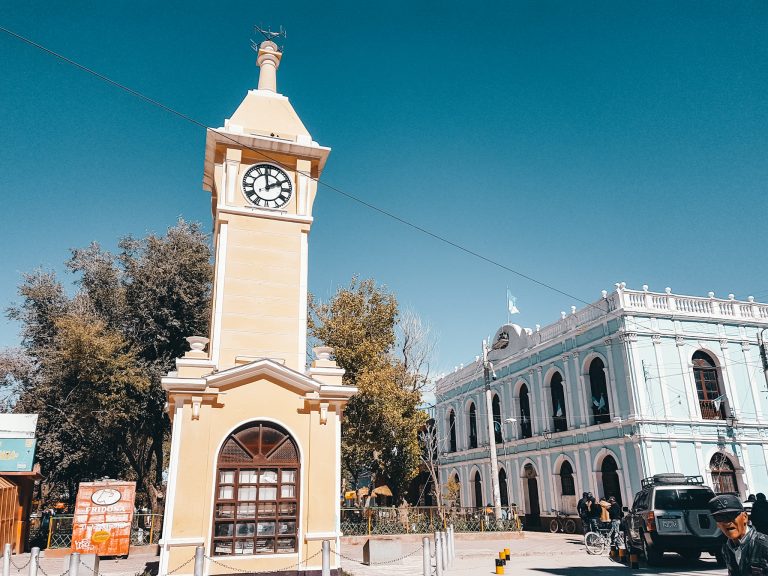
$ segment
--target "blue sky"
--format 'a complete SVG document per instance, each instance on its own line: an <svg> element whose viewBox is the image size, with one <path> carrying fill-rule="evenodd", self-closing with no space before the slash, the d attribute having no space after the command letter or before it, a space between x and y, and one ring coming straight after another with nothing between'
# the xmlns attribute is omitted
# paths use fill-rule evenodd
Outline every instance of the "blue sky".
<svg viewBox="0 0 768 576"><path fill-rule="evenodd" d="M766 209L768 175L768 2L571 2L270 2L20 2L3 11L1 24L213 127L222 125L258 78L250 43L253 23L289 31L278 81L317 142L334 148L322 180L574 296L557 294L434 240L326 189L320 189L310 241L310 289L324 299L353 276L372 277L396 293L402 306L414 309L439 335L438 367L444 370L475 358L482 340L506 320L506 287L517 296L521 314L513 319L526 326L549 324L579 299L592 301L616 282L682 293L768 297ZM209 196L201 187L205 132L0 32L0 191L3 219L0 235L0 307L12 303L21 273L42 266L63 272L69 249L97 241L112 249L120 235L163 231L180 216L210 225ZM0 346L18 343L17 326L1 319Z"/></svg>

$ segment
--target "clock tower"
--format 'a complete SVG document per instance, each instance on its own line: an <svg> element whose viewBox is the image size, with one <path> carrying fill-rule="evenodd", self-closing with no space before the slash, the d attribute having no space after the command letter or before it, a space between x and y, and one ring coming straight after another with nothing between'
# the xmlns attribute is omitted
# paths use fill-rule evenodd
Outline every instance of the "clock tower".
<svg viewBox="0 0 768 576"><path fill-rule="evenodd" d="M319 575L323 540L339 551L340 446L342 409L356 389L342 384L343 370L337 367L330 348L315 348L315 360L306 368L308 237L318 182L330 150L314 141L286 97L277 92L277 72L282 55L275 42L267 40L258 47L259 82L221 128L207 130L203 185L211 194L215 264L210 335L188 337L192 349L176 361L176 369L162 379L172 426L169 470L159 570L161 574L191 575L196 550L203 547L206 558L202 574L252 573L273 574L290 565L306 575ZM338 557L332 557L332 574L338 571Z"/></svg>
<svg viewBox="0 0 768 576"><path fill-rule="evenodd" d="M305 370L306 351L308 239L317 184L330 151L313 140L287 98L277 92L276 74L282 56L274 42L266 41L259 48L257 61L261 69L258 90L251 90L222 129L208 129L203 187L211 192L216 262L210 345L213 363L220 370L260 357L274 359L295 370Z"/></svg>

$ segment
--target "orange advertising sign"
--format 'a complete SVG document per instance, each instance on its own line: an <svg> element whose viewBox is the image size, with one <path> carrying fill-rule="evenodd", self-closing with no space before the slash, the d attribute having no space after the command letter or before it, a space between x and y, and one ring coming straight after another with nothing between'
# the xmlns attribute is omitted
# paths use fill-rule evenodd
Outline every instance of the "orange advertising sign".
<svg viewBox="0 0 768 576"><path fill-rule="evenodd" d="M99 556L120 556L129 554L131 527L133 516L136 483L114 480L104 480L104 481L80 483L76 503L73 521L72 551L87 554L95 554Z"/></svg>

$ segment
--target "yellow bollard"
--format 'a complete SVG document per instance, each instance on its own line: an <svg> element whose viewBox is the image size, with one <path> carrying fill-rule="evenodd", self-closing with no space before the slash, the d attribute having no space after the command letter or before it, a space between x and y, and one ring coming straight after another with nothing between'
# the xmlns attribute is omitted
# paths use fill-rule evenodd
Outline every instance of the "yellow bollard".
<svg viewBox="0 0 768 576"><path fill-rule="evenodd" d="M509 561L511 557L511 552L509 548L504 548L505 558L505 560Z"/></svg>
<svg viewBox="0 0 768 576"><path fill-rule="evenodd" d="M496 559L495 561L495 565L496 571L495 569L495 574L499 574L503 575L504 573L504 566L501 559Z"/></svg>
<svg viewBox="0 0 768 576"><path fill-rule="evenodd" d="M506 555L504 551L500 551L498 554L499 558L502 562L502 565L506 565Z"/></svg>

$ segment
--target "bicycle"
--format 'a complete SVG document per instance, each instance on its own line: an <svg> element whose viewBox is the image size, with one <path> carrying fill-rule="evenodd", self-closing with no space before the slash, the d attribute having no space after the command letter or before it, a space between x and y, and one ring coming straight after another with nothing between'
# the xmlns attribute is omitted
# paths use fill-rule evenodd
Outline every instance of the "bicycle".
<svg viewBox="0 0 768 576"><path fill-rule="evenodd" d="M623 548L623 539L621 533L615 531L609 522L599 526L597 532L593 531L588 531L584 536L584 542L588 554L593 555L601 555L614 544Z"/></svg>
<svg viewBox="0 0 768 576"><path fill-rule="evenodd" d="M576 525L575 521L562 511L551 509L551 512L555 513L556 517L551 520L550 525L550 533L556 533L561 531L567 534L573 534L576 529Z"/></svg>

